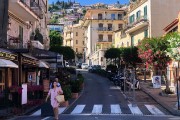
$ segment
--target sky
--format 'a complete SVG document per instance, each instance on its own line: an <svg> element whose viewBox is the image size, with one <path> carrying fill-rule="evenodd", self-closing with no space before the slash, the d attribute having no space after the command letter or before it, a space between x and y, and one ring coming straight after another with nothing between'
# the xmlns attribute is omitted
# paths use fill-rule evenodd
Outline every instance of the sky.
<svg viewBox="0 0 180 120"><path fill-rule="evenodd" d="M119 4L124 4L129 2L129 0L75 0L77 2L78 2L82 5L89 5L97 3L102 3L109 4L116 3L118 1L121 3ZM54 3L59 0L48 0L48 2L50 5L53 1ZM62 1L64 0L60 0L58 1ZM67 1L69 0L65 0L63 1ZM74 1L74 0L72 0L70 1Z"/></svg>

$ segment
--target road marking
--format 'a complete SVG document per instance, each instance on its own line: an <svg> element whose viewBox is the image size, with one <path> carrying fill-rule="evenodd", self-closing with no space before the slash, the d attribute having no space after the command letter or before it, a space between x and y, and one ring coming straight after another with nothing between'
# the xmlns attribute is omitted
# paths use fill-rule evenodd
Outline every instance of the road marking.
<svg viewBox="0 0 180 120"><path fill-rule="evenodd" d="M85 105L77 105L71 113L72 114L78 114L82 113L82 112L85 107Z"/></svg>
<svg viewBox="0 0 180 120"><path fill-rule="evenodd" d="M148 110L154 115L166 115L158 109L158 108L153 105L145 105Z"/></svg>
<svg viewBox="0 0 180 120"><path fill-rule="evenodd" d="M40 120L46 120L50 118L51 117L46 117L42 119Z"/></svg>
<svg viewBox="0 0 180 120"><path fill-rule="evenodd" d="M37 116L41 115L41 109L39 109L39 110L35 112L31 115L29 116Z"/></svg>
<svg viewBox="0 0 180 120"><path fill-rule="evenodd" d="M111 107L111 113L114 114L121 114L122 112L120 108L120 105L116 104L112 104Z"/></svg>
<svg viewBox="0 0 180 120"><path fill-rule="evenodd" d="M102 105L94 105L93 107L92 114L98 114L102 113Z"/></svg>
<svg viewBox="0 0 180 120"><path fill-rule="evenodd" d="M59 114L63 113L66 108L67 107L60 107L59 110Z"/></svg>
<svg viewBox="0 0 180 120"><path fill-rule="evenodd" d="M128 104L129 107L132 113L135 114L142 115L143 114L138 107L139 106L132 106L132 104Z"/></svg>

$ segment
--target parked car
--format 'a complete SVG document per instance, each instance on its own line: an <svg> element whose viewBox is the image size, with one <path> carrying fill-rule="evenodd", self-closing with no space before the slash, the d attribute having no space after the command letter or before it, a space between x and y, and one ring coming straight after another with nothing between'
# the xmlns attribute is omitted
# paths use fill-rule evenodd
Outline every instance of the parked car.
<svg viewBox="0 0 180 120"><path fill-rule="evenodd" d="M84 69L88 69L88 64L86 63L82 63L81 68Z"/></svg>
<svg viewBox="0 0 180 120"><path fill-rule="evenodd" d="M96 70L100 70L101 68L101 66L99 65L93 65L89 67L88 70L90 72L95 72Z"/></svg>

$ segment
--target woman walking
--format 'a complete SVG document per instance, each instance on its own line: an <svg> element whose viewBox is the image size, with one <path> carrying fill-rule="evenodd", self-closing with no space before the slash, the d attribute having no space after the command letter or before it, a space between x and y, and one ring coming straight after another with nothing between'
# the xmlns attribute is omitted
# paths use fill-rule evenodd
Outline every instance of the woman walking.
<svg viewBox="0 0 180 120"><path fill-rule="evenodd" d="M60 94L63 94L63 92L61 88L62 87L57 87L57 82L55 81L53 81L53 84L51 89L50 89L46 98L46 103L47 101L47 100L49 97L50 96L51 96L50 101L51 99L51 105L53 108L55 120L58 120L59 109L58 111L59 104L57 100L56 101L56 96Z"/></svg>

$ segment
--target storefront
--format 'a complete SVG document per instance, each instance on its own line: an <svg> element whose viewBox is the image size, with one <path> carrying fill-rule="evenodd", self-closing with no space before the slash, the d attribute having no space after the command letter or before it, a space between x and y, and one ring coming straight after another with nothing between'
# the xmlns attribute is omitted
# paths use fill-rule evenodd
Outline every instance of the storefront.
<svg viewBox="0 0 180 120"><path fill-rule="evenodd" d="M6 99L5 99L7 91L6 93L6 90L15 85L17 85L18 79L18 55L8 50L4 49L0 49L0 105L3 105L5 103Z"/></svg>

